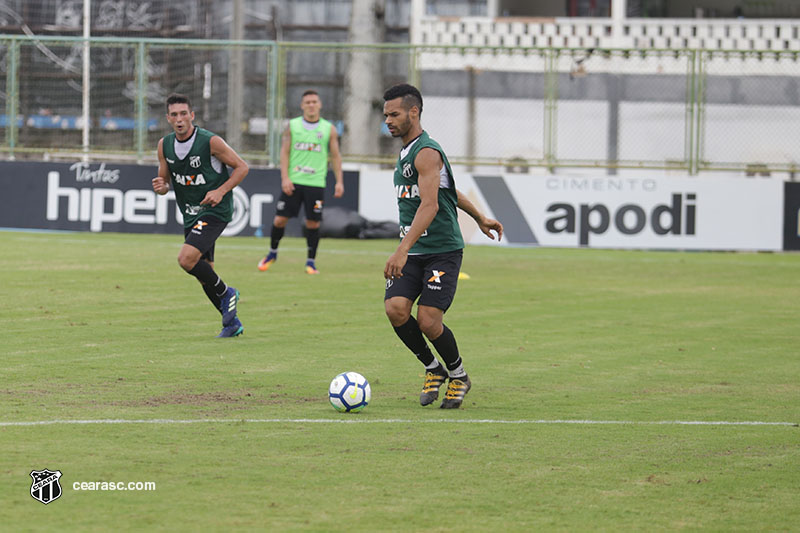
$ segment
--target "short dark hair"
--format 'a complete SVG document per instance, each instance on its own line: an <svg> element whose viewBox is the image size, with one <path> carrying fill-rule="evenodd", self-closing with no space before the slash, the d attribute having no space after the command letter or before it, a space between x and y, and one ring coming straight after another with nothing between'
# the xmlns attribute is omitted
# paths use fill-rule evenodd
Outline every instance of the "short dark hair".
<svg viewBox="0 0 800 533"><path fill-rule="evenodd" d="M404 83L395 85L386 90L383 96L385 102L398 98L402 98L402 101L405 108L407 110L414 106L417 106L421 115L423 107L423 99L419 90L412 85Z"/></svg>
<svg viewBox="0 0 800 533"><path fill-rule="evenodd" d="M188 105L190 112L192 108L192 105L189 97L183 94L177 93L171 93L166 100L166 107L169 112L169 106L173 104L179 104L183 103Z"/></svg>
<svg viewBox="0 0 800 533"><path fill-rule="evenodd" d="M309 95L315 95L319 96L319 94L316 90L312 89L307 89L302 95L301 99Z"/></svg>

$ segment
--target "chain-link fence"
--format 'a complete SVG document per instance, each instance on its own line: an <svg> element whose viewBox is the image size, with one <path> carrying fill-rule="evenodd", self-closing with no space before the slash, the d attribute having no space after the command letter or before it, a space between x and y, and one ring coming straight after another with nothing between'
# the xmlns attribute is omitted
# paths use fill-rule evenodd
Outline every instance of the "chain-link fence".
<svg viewBox="0 0 800 533"><path fill-rule="evenodd" d="M337 43L277 43L273 41L170 40L99 37L90 39L89 124L84 124L84 40L72 37L0 36L0 87L4 101L0 123L0 153L6 157L127 158L152 163L157 140L170 130L165 118L164 100L171 91L190 95L198 124L219 134L254 164L277 165L280 135L287 119L300 114L301 92L312 87L321 94L323 113L340 131L345 161L392 163L398 147L383 126L382 93L391 84L406 81L419 85L425 99L422 125L441 143L454 163L503 166L509 169L575 167L678 169L692 172L726 169L761 174L796 170L800 105L800 63L796 52L715 52L692 50L618 50L492 47L464 45L411 46L404 44L360 46Z"/></svg>
<svg viewBox="0 0 800 533"><path fill-rule="evenodd" d="M800 150L797 142L800 137L800 65L797 52L772 52L768 53L746 52L731 54L716 52L703 52L698 55L698 137L697 160L699 169L744 169L750 174L767 174L773 171L795 172L800 160Z"/></svg>
<svg viewBox="0 0 800 533"><path fill-rule="evenodd" d="M280 117L292 117L301 114L299 106L303 92L308 89L318 90L323 106L322 115L334 123L341 137L340 145L345 159L363 161L384 161L394 150L388 131L382 130L383 116L383 91L390 85L413 79L412 58L412 49L404 45L386 45L379 47L322 44L318 45L287 44L281 46L283 65L279 70L282 77L279 84L283 91L280 100L284 104L280 110Z"/></svg>

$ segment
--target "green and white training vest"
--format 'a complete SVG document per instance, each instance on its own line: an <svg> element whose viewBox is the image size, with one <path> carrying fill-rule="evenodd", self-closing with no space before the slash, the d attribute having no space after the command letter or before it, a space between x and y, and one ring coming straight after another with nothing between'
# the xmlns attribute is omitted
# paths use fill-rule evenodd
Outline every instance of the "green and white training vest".
<svg viewBox="0 0 800 533"><path fill-rule="evenodd" d="M213 166L210 144L210 139L216 134L195 126L192 140L185 141L193 143L190 150L183 159L179 159L175 152L175 133L168 134L163 139L162 148L168 167L178 207L182 211L185 229L192 227L201 215L212 215L225 222L231 222L233 210L233 194L230 190L217 206L199 205L208 191L216 189L229 179L229 174L226 166L215 158L219 171Z"/></svg>
<svg viewBox="0 0 800 533"><path fill-rule="evenodd" d="M448 160L440 145L429 137L428 132L424 132L401 151L394 174L394 183L399 212L400 236L404 237L411 225L418 208L421 203L418 184L419 174L415 166L415 158L422 148L432 148L440 153L449 179L449 185L438 188L438 211L430 225L409 251L410 254L421 254L442 253L458 250L464 248L464 243L458 222L456 188L452 170Z"/></svg>
<svg viewBox="0 0 800 533"><path fill-rule="evenodd" d="M291 119L289 125L291 136L291 142L289 162L289 178L295 184L318 187L325 187L328 170L328 162L329 142L331 134L332 123L322 118L318 122L316 128L309 130L305 128L302 116Z"/></svg>

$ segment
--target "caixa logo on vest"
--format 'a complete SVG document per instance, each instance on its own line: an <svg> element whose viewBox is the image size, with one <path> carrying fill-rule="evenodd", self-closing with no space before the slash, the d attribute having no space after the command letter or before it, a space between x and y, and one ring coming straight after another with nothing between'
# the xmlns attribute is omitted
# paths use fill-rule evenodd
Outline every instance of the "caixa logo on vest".
<svg viewBox="0 0 800 533"><path fill-rule="evenodd" d="M48 504L57 499L62 495L62 489L60 485L59 480L62 474L59 470L51 471L48 469L38 471L33 469L30 473L32 480L32 484L30 490L31 496L36 500L44 504Z"/></svg>

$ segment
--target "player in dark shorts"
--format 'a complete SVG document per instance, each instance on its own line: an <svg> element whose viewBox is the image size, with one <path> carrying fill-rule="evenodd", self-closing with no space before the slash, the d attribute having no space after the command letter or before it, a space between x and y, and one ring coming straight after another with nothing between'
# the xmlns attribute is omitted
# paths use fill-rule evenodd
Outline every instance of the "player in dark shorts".
<svg viewBox="0 0 800 533"><path fill-rule="evenodd" d="M236 337L244 331L237 313L239 292L222 281L214 269L215 242L233 216L233 190L247 175L249 167L221 137L193 125L194 115L189 98L179 94L171 94L166 100L168 120L174 131L160 140L158 146L159 169L157 177L151 181L155 193L168 194L171 184L175 190L176 203L183 214L185 241L178 255L179 265L200 282L206 295L222 316L222 329L218 337ZM227 166L232 168L230 175Z"/></svg>
<svg viewBox="0 0 800 533"><path fill-rule="evenodd" d="M337 129L329 122L320 116L322 104L318 94L315 90L308 90L303 93L301 100L302 115L291 120L282 135L281 156L281 194L276 206L276 213L270 235L270 248L267 254L258 264L259 271L267 271L277 260L279 243L282 238L289 219L298 215L301 204L305 206L305 232L307 244L307 257L304 271L308 274L317 274L316 261L329 161L331 163L335 179L334 197L340 198L344 193L342 166Z"/></svg>
<svg viewBox="0 0 800 533"><path fill-rule="evenodd" d="M421 128L422 96L416 88L405 83L389 88L384 95L384 120L393 137L401 137L403 144L394 173L394 184L398 204L401 241L397 249L387 260L384 271L386 286L384 301L386 313L397 335L427 369L420 400L421 406L429 405L437 399L441 385L449 378L449 384L440 408L459 408L472 383L464 368L453 333L443 322L443 316L450 306L455 295L464 245L458 222L457 207L472 216L483 233L492 239L502 237L503 227L500 222L486 217L456 188L452 169L442 148ZM424 338L430 340L444 364L439 363ZM413 304L418 298L417 317L411 315Z"/></svg>
<svg viewBox="0 0 800 533"><path fill-rule="evenodd" d="M282 194L277 203L276 210L276 216L291 218L298 216L301 208L304 208L304 214L307 221L320 222L322 218L322 207L324 199L325 188L294 184L294 190L291 195Z"/></svg>

